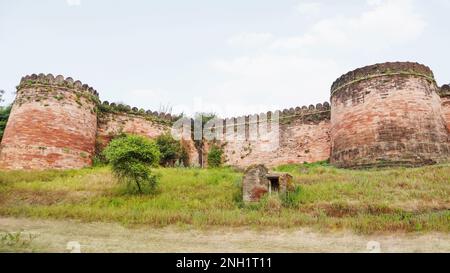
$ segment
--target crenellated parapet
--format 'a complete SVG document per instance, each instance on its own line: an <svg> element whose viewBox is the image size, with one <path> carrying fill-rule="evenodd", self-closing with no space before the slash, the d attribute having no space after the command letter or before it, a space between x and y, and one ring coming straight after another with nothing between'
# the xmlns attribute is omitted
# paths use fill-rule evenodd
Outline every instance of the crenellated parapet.
<svg viewBox="0 0 450 273"><path fill-rule="evenodd" d="M425 78L432 82L436 83L435 82L434 74L430 68L424 65L418 63L410 62L389 62L385 63L377 64L356 69L345 74L340 77L332 84L331 91L332 96L338 91L352 84L367 80L384 76L404 75L407 76L416 76Z"/></svg>
<svg viewBox="0 0 450 273"><path fill-rule="evenodd" d="M314 120L319 122L325 120L330 120L330 112L331 108L329 102L325 102L323 103L319 103L315 105L311 104L312 105L293 108L287 108L282 110L270 111L263 113L258 114L241 116L228 118L230 120L250 120L251 118L259 120L263 118L264 119L271 120L276 114L281 123L285 123L285 121L292 121L298 119L300 119L305 121L312 120L307 117L315 117Z"/></svg>
<svg viewBox="0 0 450 273"><path fill-rule="evenodd" d="M143 109L143 108L132 107L128 105L119 103L110 103L107 101L103 101L98 107L100 112L107 113L118 113L129 114L151 119L154 121L163 123L169 125L173 122L179 119L181 117L178 115L173 115L169 113L165 113Z"/></svg>
<svg viewBox="0 0 450 273"><path fill-rule="evenodd" d="M450 85L448 84L444 85L440 88L440 90L439 95L442 97L449 97L450 95Z"/></svg>
<svg viewBox="0 0 450 273"><path fill-rule="evenodd" d="M40 74L34 74L25 76L21 79L20 83L17 87L18 91L25 87L36 86L43 86L56 87L70 90L74 90L88 93L96 97L100 94L93 88L86 84L83 84L80 80L75 80L70 77L65 78L64 76L60 75L54 76L51 74L46 75L42 73Z"/></svg>
<svg viewBox="0 0 450 273"><path fill-rule="evenodd" d="M257 114L234 117L223 119L214 119L207 123L204 131L204 137L223 148L225 164L242 167L258 164L264 164L268 166L275 166L283 164L321 161L329 158L330 150L330 143L329 132L331 108L329 102L319 103L319 104L286 109Z"/></svg>

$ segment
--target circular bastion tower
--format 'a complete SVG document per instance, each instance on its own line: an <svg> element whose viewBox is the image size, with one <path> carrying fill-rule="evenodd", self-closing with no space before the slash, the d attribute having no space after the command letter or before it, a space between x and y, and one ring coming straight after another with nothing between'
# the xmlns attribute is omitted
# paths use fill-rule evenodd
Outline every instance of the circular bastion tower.
<svg viewBox="0 0 450 273"><path fill-rule="evenodd" d="M450 153L449 133L442 113L438 87L435 81L433 73L429 68L421 64L404 62L378 64L358 69L343 75L332 84L331 92L331 163L337 167L353 168L383 166L417 166L436 163L448 160Z"/></svg>
<svg viewBox="0 0 450 273"><path fill-rule="evenodd" d="M98 93L92 88L72 79L61 76L54 77L53 75L34 74L30 76L23 77L17 89L17 93L1 144L0 157L0 168L5 169L67 169L80 168L91 165L94 151L97 127L96 102L98 101Z"/></svg>

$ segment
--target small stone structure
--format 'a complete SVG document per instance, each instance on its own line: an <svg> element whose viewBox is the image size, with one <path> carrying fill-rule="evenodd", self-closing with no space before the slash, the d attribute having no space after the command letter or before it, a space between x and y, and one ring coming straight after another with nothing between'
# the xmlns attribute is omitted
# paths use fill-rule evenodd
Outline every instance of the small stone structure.
<svg viewBox="0 0 450 273"><path fill-rule="evenodd" d="M291 175L287 173L269 173L268 169L263 165L255 165L248 168L247 169L244 175L243 182L243 200L246 202L255 202L259 201L261 197L268 193L270 194L274 193L281 194L285 194L289 191L293 190L293 184Z"/></svg>

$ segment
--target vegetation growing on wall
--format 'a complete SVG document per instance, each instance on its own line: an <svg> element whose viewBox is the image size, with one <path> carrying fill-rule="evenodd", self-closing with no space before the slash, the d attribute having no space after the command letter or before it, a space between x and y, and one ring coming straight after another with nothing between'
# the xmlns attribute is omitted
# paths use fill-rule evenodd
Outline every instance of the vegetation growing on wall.
<svg viewBox="0 0 450 273"><path fill-rule="evenodd" d="M224 152L222 148L215 144L213 144L208 153L208 167L215 168L222 166L223 160L223 154Z"/></svg>
<svg viewBox="0 0 450 273"><path fill-rule="evenodd" d="M201 128L204 128L207 123L211 120L215 118L216 118L216 114L212 113L201 113L201 112L195 114L195 121L196 123L200 121L202 126ZM202 139L200 140L194 138L194 145L199 155L200 166L203 167L204 158L205 139L204 141L203 136L202 134Z"/></svg>
<svg viewBox="0 0 450 273"><path fill-rule="evenodd" d="M171 126L174 121L180 118L180 116L175 116L169 115L171 116L159 114L156 112L152 112L141 109L133 108L127 105L120 103L113 103L109 104L109 102L97 103L97 114L101 117L108 113L117 114L122 113L135 115L143 117L147 120L157 123Z"/></svg>
<svg viewBox="0 0 450 273"><path fill-rule="evenodd" d="M159 136L155 140L161 154L160 159L160 165L166 167L172 167L176 165L181 165L185 166L185 164L188 160L188 155L184 148L179 141L174 139L170 133L166 133Z"/></svg>

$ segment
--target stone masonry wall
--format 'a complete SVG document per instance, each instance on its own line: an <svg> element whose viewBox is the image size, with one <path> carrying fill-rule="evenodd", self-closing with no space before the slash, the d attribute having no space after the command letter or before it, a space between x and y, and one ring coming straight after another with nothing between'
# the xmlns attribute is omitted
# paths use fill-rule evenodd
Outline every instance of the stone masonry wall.
<svg viewBox="0 0 450 273"><path fill-rule="evenodd" d="M399 165L414 166L449 161L450 157L450 85L445 85L438 89L432 72L428 67L415 63L384 63L361 68L345 74L332 84L331 105L327 103L305 107L217 121L212 130L215 134L221 132L214 141L195 142L191 140L183 140L182 144L188 152L191 166L207 166L207 154L212 145L218 145L224 149L224 164L244 168L258 163L271 167L283 164L313 162L330 159L331 163L339 167L362 167ZM179 118L166 114L143 110L120 104L100 102L97 91L79 81L59 76L34 74L21 80L0 147L0 169L72 169L90 166L96 150L104 148L114 136L124 133L136 134L153 138L170 131L172 123ZM279 116L279 129L270 123Z"/></svg>
<svg viewBox="0 0 450 273"><path fill-rule="evenodd" d="M154 113L147 115L143 115L131 112L117 112L113 113L104 113L99 116L98 120L97 143L97 149L101 149L105 148L112 138L123 133L141 135L153 139L165 133L170 132L171 127L169 122L162 122L154 117L160 116ZM192 140L183 140L182 145L186 150L189 156L190 165L194 166L198 166L198 152L196 149Z"/></svg>
<svg viewBox="0 0 450 273"><path fill-rule="evenodd" d="M450 146L448 129L443 118L441 101L438 92L431 70L424 66L411 63L387 63L362 68L344 75L333 84L331 103L331 140L332 144L331 163L340 167L355 167L397 165L415 166L445 161L450 158Z"/></svg>
<svg viewBox="0 0 450 273"><path fill-rule="evenodd" d="M97 137L97 140L102 147L105 147L113 137L124 133L141 135L153 139L162 134L170 130L170 126L168 125L161 124L141 116L128 113L122 113L106 113L99 117Z"/></svg>
<svg viewBox="0 0 450 273"><path fill-rule="evenodd" d="M94 149L95 139L97 128L97 121L94 101L97 95L96 91L78 81L74 82L71 78L64 79L61 75L54 78L52 74L46 75L40 74L39 76L33 75L23 78L18 88L17 94L1 144L0 159L0 168L7 169L69 169L90 166Z"/></svg>
<svg viewBox="0 0 450 273"><path fill-rule="evenodd" d="M330 153L330 138L329 134L330 122L330 115L329 104L325 102L324 106L318 103L317 108L313 106L287 110L280 112L279 125L278 133L270 128L270 118L268 124L252 124L251 117L245 117L229 119L225 121L227 126L224 129L223 138L218 144L224 149L224 160L226 165L236 166L243 168L257 164L264 164L270 167L285 164L311 162L321 161L329 159ZM257 126L260 131L262 126L269 126L267 138L250 137L251 132L249 129L253 126ZM245 130L245 137L239 137L238 130ZM257 117L253 117L252 120L260 120L261 114ZM276 139L280 140L277 142L271 142ZM266 116L266 117L271 115L270 111ZM205 157L208 149L206 148Z"/></svg>

